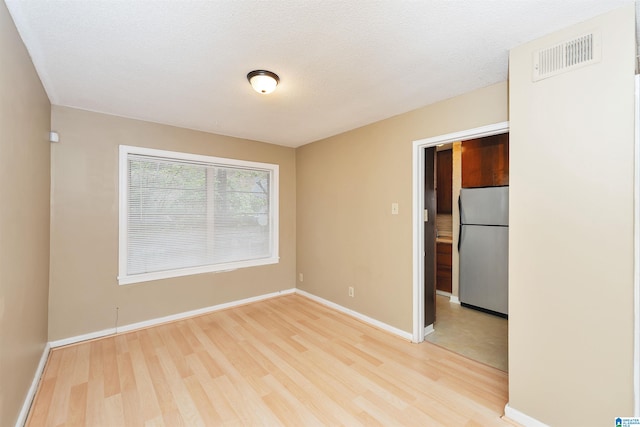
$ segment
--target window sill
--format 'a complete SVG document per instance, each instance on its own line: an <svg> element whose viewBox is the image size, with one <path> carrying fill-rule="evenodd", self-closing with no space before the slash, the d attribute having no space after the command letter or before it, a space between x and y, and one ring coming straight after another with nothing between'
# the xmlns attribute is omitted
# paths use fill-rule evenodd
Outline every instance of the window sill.
<svg viewBox="0 0 640 427"><path fill-rule="evenodd" d="M246 261L236 262L205 266L172 270L157 272L132 275L122 275L118 276L118 285L126 285L138 283L165 279L185 276L206 273L217 273L228 272L243 268L261 266L275 264L279 263L279 257L266 258Z"/></svg>

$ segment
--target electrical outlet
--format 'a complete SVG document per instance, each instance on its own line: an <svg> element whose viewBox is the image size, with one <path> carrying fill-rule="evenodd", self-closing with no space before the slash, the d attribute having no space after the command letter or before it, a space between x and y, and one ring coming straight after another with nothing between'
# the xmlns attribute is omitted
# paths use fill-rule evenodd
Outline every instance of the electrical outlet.
<svg viewBox="0 0 640 427"><path fill-rule="evenodd" d="M349 297L354 297L354 287L350 286L349 288L348 286L348 293Z"/></svg>
<svg viewBox="0 0 640 427"><path fill-rule="evenodd" d="M303 273L299 273L299 281L302 282L303 282L304 279L303 274Z"/></svg>

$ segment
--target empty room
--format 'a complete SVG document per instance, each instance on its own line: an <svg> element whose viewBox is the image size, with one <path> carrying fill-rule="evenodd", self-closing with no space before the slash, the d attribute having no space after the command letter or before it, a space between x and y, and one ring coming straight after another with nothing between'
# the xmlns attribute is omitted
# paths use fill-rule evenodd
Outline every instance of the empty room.
<svg viewBox="0 0 640 427"><path fill-rule="evenodd" d="M6 0L0 3L0 199L0 426L213 426L217 425L482 426L630 425L640 417L639 167L637 10L634 0L329 1L128 1ZM471 198L502 193L499 203L483 198L483 205L501 205L500 242L489 238L469 252ZM472 328L500 323L500 344ZM503 140L499 158L491 147L472 157L472 146ZM447 149L450 184L439 178L438 160ZM470 185L475 165L484 174ZM442 335L460 337L452 347ZM456 323L463 311L474 319Z"/></svg>

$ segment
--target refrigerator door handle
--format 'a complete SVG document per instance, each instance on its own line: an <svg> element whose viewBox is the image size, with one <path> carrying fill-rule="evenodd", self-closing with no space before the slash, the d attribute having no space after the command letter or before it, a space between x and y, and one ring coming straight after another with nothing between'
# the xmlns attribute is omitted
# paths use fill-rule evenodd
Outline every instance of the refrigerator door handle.
<svg viewBox="0 0 640 427"><path fill-rule="evenodd" d="M461 198L459 195L458 199L459 217L460 218L459 223L459 232L457 248L459 253L461 245L462 239L462 234L463 230L462 225L462 207Z"/></svg>

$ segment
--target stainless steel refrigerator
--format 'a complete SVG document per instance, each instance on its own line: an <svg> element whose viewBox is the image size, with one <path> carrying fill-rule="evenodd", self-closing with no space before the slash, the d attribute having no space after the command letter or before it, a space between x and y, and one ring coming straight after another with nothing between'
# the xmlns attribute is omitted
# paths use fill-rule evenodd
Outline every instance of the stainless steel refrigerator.
<svg viewBox="0 0 640 427"><path fill-rule="evenodd" d="M459 279L459 299L462 304L503 315L508 315L508 211L509 199L508 186L501 187L471 188L462 188L459 197L460 215L460 231L458 247L460 272Z"/></svg>

